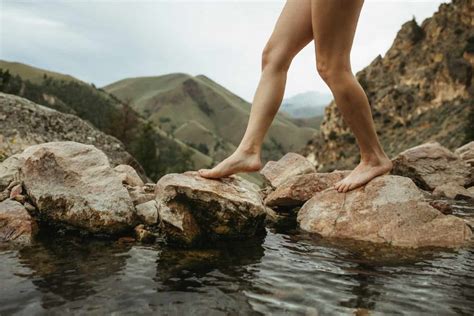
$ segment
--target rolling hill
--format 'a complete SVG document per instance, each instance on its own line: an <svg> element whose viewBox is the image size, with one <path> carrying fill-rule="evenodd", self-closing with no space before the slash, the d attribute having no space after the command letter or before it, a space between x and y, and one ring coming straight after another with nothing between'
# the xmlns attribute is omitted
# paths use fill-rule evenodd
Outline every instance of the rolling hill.
<svg viewBox="0 0 474 316"><path fill-rule="evenodd" d="M129 78L118 81L103 87L104 90L121 100L130 103L136 111L164 130L185 143L212 156L216 160L220 160L232 152L239 143L244 133L252 105L204 75L192 76L182 73L175 73L161 76ZM304 146L317 130L307 127L300 127L287 115L278 113L265 139L262 154L264 160L279 158L288 151L294 151Z"/></svg>

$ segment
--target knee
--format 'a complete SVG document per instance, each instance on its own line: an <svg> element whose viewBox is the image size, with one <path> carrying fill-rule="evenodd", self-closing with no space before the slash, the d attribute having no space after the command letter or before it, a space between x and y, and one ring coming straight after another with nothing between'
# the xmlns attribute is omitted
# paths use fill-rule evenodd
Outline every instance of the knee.
<svg viewBox="0 0 474 316"><path fill-rule="evenodd" d="M340 82L342 77L349 75L353 75L350 65L348 61L331 58L318 57L316 64L317 71L320 76L326 83L330 87L335 85Z"/></svg>
<svg viewBox="0 0 474 316"><path fill-rule="evenodd" d="M280 71L288 71L293 57L285 47L283 44L279 44L271 42L268 42L264 48L262 54L262 61L261 63L262 71L267 69L271 70Z"/></svg>

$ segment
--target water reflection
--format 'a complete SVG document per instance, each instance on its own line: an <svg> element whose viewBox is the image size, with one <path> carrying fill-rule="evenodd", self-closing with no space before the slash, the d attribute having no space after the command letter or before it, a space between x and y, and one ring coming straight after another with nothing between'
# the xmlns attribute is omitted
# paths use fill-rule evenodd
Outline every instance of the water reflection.
<svg viewBox="0 0 474 316"><path fill-rule="evenodd" d="M45 309L63 304L67 302L85 298L98 293L96 287L102 280L120 272L125 266L128 257L127 253L131 245L106 241L94 240L86 241L74 238L59 239L53 238L47 238L38 241L34 246L21 249L18 254L20 264L31 269L32 273L29 277L40 292L45 294L43 298L43 305Z"/></svg>
<svg viewBox="0 0 474 316"><path fill-rule="evenodd" d="M113 312L124 314L166 314L170 315L241 314L301 315L352 314L438 314L449 315L474 313L474 247L455 251L403 250L371 244L327 240L295 230L284 231L278 230L256 239L208 245L207 249L191 250L177 250L158 245L151 246L75 238L54 238L41 240L34 246L15 251L0 249L0 281L0 314L20 313L25 314L61 314L65 313L106 314Z"/></svg>

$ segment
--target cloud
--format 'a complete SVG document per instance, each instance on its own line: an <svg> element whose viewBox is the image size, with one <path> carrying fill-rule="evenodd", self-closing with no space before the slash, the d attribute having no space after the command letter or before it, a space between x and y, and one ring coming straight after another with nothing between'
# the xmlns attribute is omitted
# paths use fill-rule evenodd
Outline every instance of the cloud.
<svg viewBox="0 0 474 316"><path fill-rule="evenodd" d="M260 58L262 50L284 5L284 1L142 1L66 1L22 2L1 0L2 8L0 15L1 37L0 58L28 63L32 65L70 74L88 82L93 82L100 86L128 77L159 75L174 72L184 72L194 75L205 74L246 99L251 100L260 76ZM419 22L433 13L442 1L373 1L365 2L360 18L351 56L354 71L360 70L379 54L384 54L391 44L402 23L416 16ZM290 95L308 90L329 91L317 74L315 68L314 45L310 43L294 60L288 76L286 95Z"/></svg>

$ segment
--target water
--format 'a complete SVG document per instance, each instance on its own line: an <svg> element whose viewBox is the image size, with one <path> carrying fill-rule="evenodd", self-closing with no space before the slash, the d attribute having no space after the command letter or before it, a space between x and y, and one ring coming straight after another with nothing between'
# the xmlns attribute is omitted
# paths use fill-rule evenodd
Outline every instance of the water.
<svg viewBox="0 0 474 316"><path fill-rule="evenodd" d="M398 314L421 315L474 315L474 245L456 251L432 250L405 251L366 244L329 241L291 229L267 230L267 235L250 240L209 245L209 249L193 250L173 250L160 245L144 245L102 240L83 240L77 237L59 238L41 237L34 246L16 250L0 247L0 315L17 314L76 314L99 315L107 314L214 315L236 314L309 315L375 315ZM472 208L461 205L456 211L462 216L473 213Z"/></svg>

